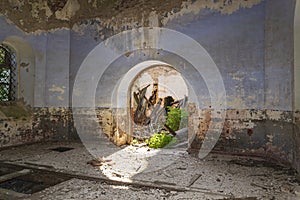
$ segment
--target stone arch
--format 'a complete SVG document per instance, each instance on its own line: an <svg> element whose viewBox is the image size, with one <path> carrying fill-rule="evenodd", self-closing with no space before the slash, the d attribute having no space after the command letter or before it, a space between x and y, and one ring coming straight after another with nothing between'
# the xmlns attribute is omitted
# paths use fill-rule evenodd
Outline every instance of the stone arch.
<svg viewBox="0 0 300 200"><path fill-rule="evenodd" d="M126 101L128 98L128 88L130 87L131 83L130 81L132 80L139 74L143 71L156 65L163 65L170 66L176 70L176 66L171 65L168 63L156 60L150 60L139 63L130 69L122 78L118 83L114 89L112 93L112 107L119 108L126 108L128 103ZM184 78L188 88L189 94L188 94L191 99L196 102L196 97L197 99L195 92L192 88L191 85L188 80L185 79L184 75L181 74L183 78Z"/></svg>
<svg viewBox="0 0 300 200"><path fill-rule="evenodd" d="M130 135L132 134L132 125L130 113L130 109L131 101L130 103L131 95L131 91L130 89L136 77L148 69L152 68L156 66L167 66L177 71L175 66L169 64L161 61L155 60L149 60L137 64L128 71L117 84L114 89L112 93L112 108L114 108L116 112L114 115L116 116L118 126ZM189 82L184 76L184 75L179 72L184 81L187 88L188 96L190 100L196 102L197 97L193 88ZM127 119L125 123L120 122L125 120L124 119Z"/></svg>
<svg viewBox="0 0 300 200"><path fill-rule="evenodd" d="M21 38L16 36L8 36L2 43L10 48L16 53L17 63L17 99L24 99L25 103L32 106L34 105L34 86L35 80L34 76L35 72L35 59L34 52L32 48L28 42Z"/></svg>

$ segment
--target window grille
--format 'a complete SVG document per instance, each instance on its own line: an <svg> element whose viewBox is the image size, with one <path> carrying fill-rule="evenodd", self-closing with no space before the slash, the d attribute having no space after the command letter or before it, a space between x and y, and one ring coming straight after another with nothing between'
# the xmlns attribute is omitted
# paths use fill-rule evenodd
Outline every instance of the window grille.
<svg viewBox="0 0 300 200"><path fill-rule="evenodd" d="M16 76L17 78L16 67L17 65L15 53L11 51L8 47L4 45L0 45L0 101L14 101L16 98Z"/></svg>

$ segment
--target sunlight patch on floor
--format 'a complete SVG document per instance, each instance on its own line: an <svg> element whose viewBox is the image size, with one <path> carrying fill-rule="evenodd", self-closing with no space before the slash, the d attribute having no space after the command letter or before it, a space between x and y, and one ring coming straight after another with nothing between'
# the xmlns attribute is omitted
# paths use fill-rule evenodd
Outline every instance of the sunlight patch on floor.
<svg viewBox="0 0 300 200"><path fill-rule="evenodd" d="M140 173L146 173L156 171L164 168L168 166L178 159L181 155L185 153L185 151L176 149L152 149L148 147L140 147L128 146L123 149L102 159L108 160L112 160L103 164L100 168L103 174L112 180L119 180L128 182L132 182L131 178L136 175Z"/></svg>

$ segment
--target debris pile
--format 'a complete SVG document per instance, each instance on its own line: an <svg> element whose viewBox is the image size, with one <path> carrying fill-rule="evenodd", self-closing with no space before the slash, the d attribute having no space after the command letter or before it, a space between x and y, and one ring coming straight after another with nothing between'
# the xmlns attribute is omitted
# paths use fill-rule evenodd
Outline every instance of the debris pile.
<svg viewBox="0 0 300 200"><path fill-rule="evenodd" d="M158 83L153 83L152 91L151 96L148 97L146 96L147 90L151 85L150 83L146 86L133 92L133 97L134 101L131 110L131 116L134 123L133 128L133 133L134 141L143 141L147 140L146 143L151 147L156 148L160 148L166 145L171 142L174 136L176 136L176 131L183 127L187 126L187 113L185 109L187 103L187 99L186 95L183 99L176 100L171 96L167 96L160 98L158 91Z"/></svg>

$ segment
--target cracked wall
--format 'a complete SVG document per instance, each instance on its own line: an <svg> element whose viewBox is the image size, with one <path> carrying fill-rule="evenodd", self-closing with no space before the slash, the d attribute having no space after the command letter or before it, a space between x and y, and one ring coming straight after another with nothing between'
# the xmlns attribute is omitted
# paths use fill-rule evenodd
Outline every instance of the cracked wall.
<svg viewBox="0 0 300 200"><path fill-rule="evenodd" d="M271 110L237 109L226 110L226 115L220 138L214 150L215 152L235 154L241 154L251 156L257 156L262 157L268 160L272 160L284 164L290 164L294 162L295 150L294 141L290 138L294 138L293 130L294 126L292 122L293 120L293 112L289 111ZM218 128L214 126L211 120L211 110L207 109L202 110L196 109L195 105L191 104L189 110L189 128L198 135L196 141L190 141L191 145L188 151L193 154L198 154L200 148L204 140L207 135L209 126L212 125L211 130Z"/></svg>

